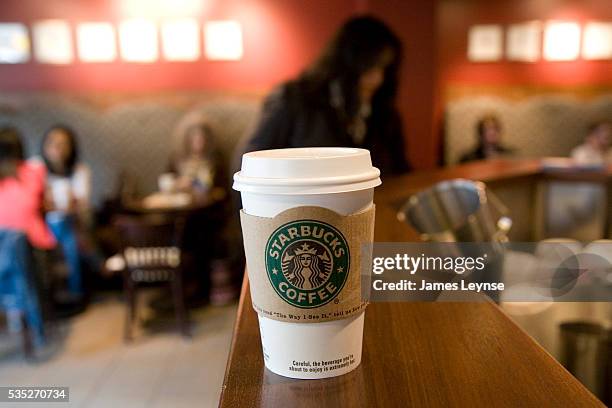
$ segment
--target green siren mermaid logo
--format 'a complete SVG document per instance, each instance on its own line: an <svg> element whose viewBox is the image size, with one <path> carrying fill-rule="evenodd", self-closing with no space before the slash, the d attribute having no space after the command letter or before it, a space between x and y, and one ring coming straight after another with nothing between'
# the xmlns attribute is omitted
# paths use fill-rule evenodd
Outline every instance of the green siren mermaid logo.
<svg viewBox="0 0 612 408"><path fill-rule="evenodd" d="M350 255L348 245L342 233L332 226L326 223L314 220L300 220L284 224L271 234L266 245L266 269L270 282L277 293L285 302L300 308L315 308L326 304L334 299L341 290L345 283L349 273Z"/></svg>

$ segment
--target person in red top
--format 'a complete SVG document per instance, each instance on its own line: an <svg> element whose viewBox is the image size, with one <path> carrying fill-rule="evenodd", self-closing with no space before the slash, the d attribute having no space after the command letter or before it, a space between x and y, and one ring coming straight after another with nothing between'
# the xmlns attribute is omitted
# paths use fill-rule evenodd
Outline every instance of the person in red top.
<svg viewBox="0 0 612 408"><path fill-rule="evenodd" d="M0 229L10 229L24 232L33 247L44 250L53 248L56 243L54 237L44 221L42 210L46 171L43 165L24 160L23 148L19 132L13 128L1 128L0 133Z"/></svg>

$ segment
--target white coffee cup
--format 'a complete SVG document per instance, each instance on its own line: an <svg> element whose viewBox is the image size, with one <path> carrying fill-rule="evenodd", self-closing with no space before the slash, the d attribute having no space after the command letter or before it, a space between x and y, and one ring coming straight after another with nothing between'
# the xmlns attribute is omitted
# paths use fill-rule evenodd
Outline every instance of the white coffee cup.
<svg viewBox="0 0 612 408"><path fill-rule="evenodd" d="M374 187L381 184L379 170L372 166L369 151L355 148L298 148L260 151L243 154L241 171L234 175L234 189L241 192L243 211L250 215L271 218L290 208L305 206L324 207L342 215L352 215L372 208ZM345 319L316 323L298 323L279 321L258 315L265 366L274 373L287 377L303 379L318 379L342 375L358 367L361 361L364 313ZM334 361L349 355L353 357L349 365L328 371L307 371L297 372L289 369L295 361Z"/></svg>
<svg viewBox="0 0 612 408"><path fill-rule="evenodd" d="M158 178L158 187L160 192L163 193L168 194L173 192L175 188L176 182L176 176L172 173L163 173Z"/></svg>

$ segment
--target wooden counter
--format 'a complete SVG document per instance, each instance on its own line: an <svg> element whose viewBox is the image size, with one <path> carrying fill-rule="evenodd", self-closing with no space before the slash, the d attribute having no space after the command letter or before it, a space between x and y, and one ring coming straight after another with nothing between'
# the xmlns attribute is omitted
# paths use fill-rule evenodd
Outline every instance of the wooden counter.
<svg viewBox="0 0 612 408"><path fill-rule="evenodd" d="M396 216L397 212L411 195L428 188L439 182L457 178L485 182L490 190L494 192L510 210L514 223L509 238L516 241L532 241L542 239L537 228L543 209L541 193L542 182L556 181L575 182L592 182L606 184L612 197L612 165L599 171L546 170L542 159L496 159L485 161L479 161L431 170L416 171L405 175L383 178L383 185L375 190L376 218L375 242L401 242L418 240L418 234L407 225L399 225Z"/></svg>
<svg viewBox="0 0 612 408"><path fill-rule="evenodd" d="M525 177L532 177L541 174L543 169L541 159L524 159L520 160L502 159L484 161L477 161L461 165L452 166L431 170L425 170L415 171L402 176L388 177L383 179L384 188L376 189L377 194L384 198L397 197L409 195L429 187L441 181L459 178L482 181L486 183L505 181Z"/></svg>
<svg viewBox="0 0 612 408"><path fill-rule="evenodd" d="M600 170L579 170L573 171L569 169L546 169L543 159L500 159L477 161L464 164L439 168L432 170L419 170L404 175L384 178L383 183L384 187L376 190L381 197L388 197L414 193L429 187L438 182L458 178L481 181L488 184L493 183L505 182L524 177L544 176L561 180L586 181L605 181L612 178L612 165Z"/></svg>
<svg viewBox="0 0 612 408"><path fill-rule="evenodd" d="M520 329L494 303L379 303L370 305L366 312L363 356L361 366L342 377L320 380L294 380L276 375L264 368L257 318L251 306L248 282L245 278L219 407L233 407L441 407L604 407L597 399L557 362Z"/></svg>
<svg viewBox="0 0 612 408"><path fill-rule="evenodd" d="M248 283L245 279L220 402L221 407L397 407L470 407L474 406L519 407L604 407L599 401L531 338L517 326L494 303L376 303L369 306L366 313L363 356L361 366L345 376L323 380L294 380L275 375L264 368L257 317L251 306ZM494 160L428 171L414 172L404 176L384 179L382 188L376 189L376 241L413 241L419 239L414 231L397 221L396 212L410 195L443 180L458 178L484 181L506 202L511 202L511 208L520 218L513 229L526 237L534 221L533 202L536 186L544 173L541 160ZM606 181L612 174L611 168L596 175ZM588 174L582 173L577 180Z"/></svg>

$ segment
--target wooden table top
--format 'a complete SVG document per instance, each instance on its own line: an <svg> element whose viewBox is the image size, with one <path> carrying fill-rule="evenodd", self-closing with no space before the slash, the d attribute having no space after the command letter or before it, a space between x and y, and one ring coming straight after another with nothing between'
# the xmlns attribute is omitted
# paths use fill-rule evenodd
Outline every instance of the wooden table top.
<svg viewBox="0 0 612 408"><path fill-rule="evenodd" d="M480 407L603 407L602 403L516 325L494 303L376 303L369 306L366 313L363 355L361 365L351 373L335 378L319 380L295 380L276 375L264 368L257 318L252 308L247 279L245 278L219 407Z"/></svg>
<svg viewBox="0 0 612 408"><path fill-rule="evenodd" d="M146 198L133 199L123 203L123 210L127 212L141 214L169 214L173 215L180 214L188 214L188 213L201 211L214 206L214 205L219 203L226 197L226 193L223 189L215 188L212 193L198 199L193 199L189 203L182 205L154 206L147 206L144 202Z"/></svg>

